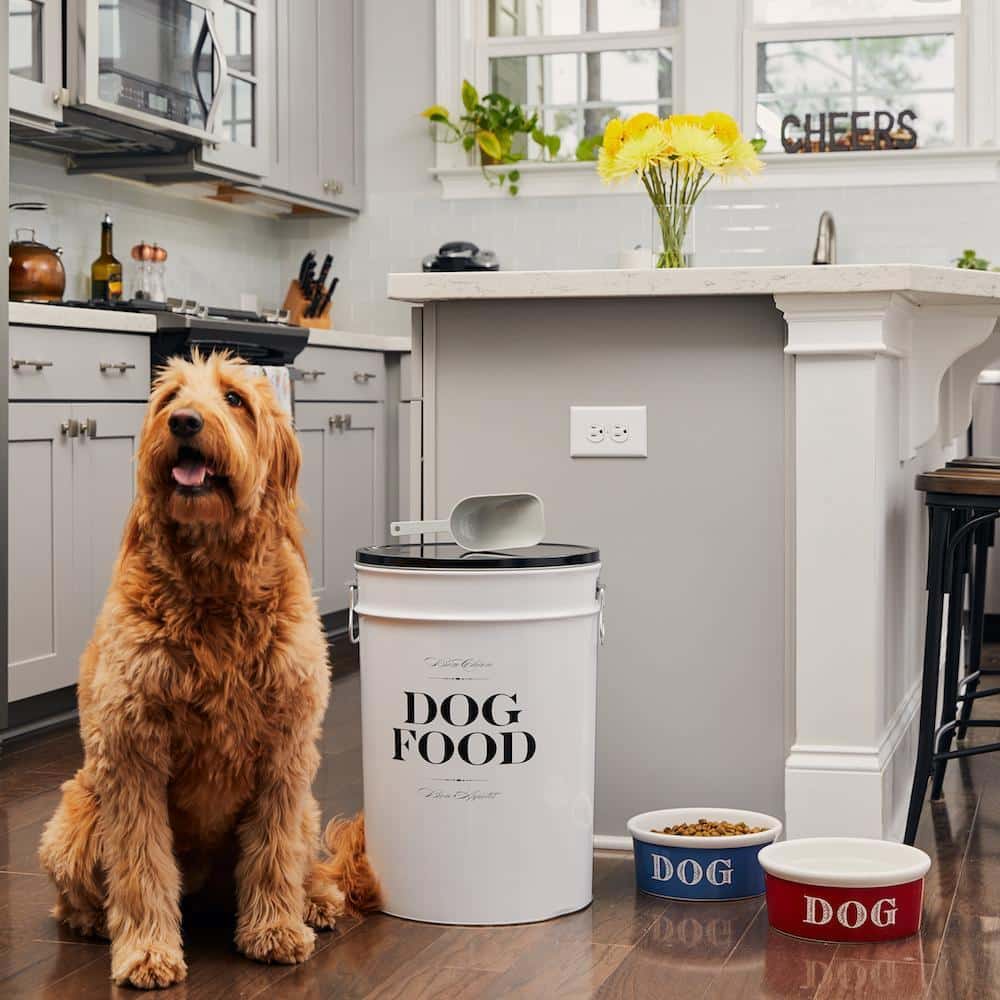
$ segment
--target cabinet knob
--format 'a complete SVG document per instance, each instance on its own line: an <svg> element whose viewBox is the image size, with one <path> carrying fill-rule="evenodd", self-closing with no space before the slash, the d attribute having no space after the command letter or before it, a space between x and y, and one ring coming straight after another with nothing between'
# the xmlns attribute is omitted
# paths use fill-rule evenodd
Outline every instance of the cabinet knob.
<svg viewBox="0 0 1000 1000"><path fill-rule="evenodd" d="M99 363L99 368L102 373L106 373L109 371L117 371L123 374L125 371L135 369L137 365L127 362L107 362L103 361Z"/></svg>
<svg viewBox="0 0 1000 1000"><path fill-rule="evenodd" d="M334 194L341 194L343 191L343 183L339 180L333 178L323 182L323 187L324 191Z"/></svg>
<svg viewBox="0 0 1000 1000"><path fill-rule="evenodd" d="M329 417L329 428L344 431L351 429L352 419L350 414L342 415L339 414Z"/></svg>
<svg viewBox="0 0 1000 1000"><path fill-rule="evenodd" d="M354 381L360 384L367 384L372 379L376 377L375 373L365 372L354 372L353 377Z"/></svg>
<svg viewBox="0 0 1000 1000"><path fill-rule="evenodd" d="M80 424L78 420L72 418L62 422L60 426L60 430L63 436L74 438L79 436L80 430Z"/></svg>

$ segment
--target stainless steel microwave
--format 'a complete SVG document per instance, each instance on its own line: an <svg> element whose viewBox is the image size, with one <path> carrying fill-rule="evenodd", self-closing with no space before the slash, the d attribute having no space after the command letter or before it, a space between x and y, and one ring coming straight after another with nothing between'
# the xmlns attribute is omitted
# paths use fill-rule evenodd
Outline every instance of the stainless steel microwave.
<svg viewBox="0 0 1000 1000"><path fill-rule="evenodd" d="M66 0L66 34L67 84L72 105L151 130L211 142L218 138L215 131L216 116L227 84L228 66L219 34L223 0Z"/></svg>

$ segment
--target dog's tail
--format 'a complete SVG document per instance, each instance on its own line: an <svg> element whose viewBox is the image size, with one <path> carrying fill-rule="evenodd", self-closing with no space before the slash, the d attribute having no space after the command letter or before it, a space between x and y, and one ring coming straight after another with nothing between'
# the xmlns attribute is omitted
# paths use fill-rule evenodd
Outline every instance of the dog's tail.
<svg viewBox="0 0 1000 1000"><path fill-rule="evenodd" d="M380 887L365 851L365 829L363 812L350 819L336 817L327 824L323 839L332 859L325 865L330 876L344 893L348 910L359 913L379 908L381 901Z"/></svg>

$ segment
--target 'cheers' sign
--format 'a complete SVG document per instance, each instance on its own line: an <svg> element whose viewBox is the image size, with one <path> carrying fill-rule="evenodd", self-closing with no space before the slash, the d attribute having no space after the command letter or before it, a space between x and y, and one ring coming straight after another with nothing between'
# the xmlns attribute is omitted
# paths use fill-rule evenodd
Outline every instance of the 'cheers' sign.
<svg viewBox="0 0 1000 1000"><path fill-rule="evenodd" d="M781 125L781 142L786 153L802 153L831 151L909 149L917 145L917 133L911 124L918 117L912 109L903 109L896 115L887 110L865 111L833 111L814 114L808 113L802 118L792 114L784 116Z"/></svg>

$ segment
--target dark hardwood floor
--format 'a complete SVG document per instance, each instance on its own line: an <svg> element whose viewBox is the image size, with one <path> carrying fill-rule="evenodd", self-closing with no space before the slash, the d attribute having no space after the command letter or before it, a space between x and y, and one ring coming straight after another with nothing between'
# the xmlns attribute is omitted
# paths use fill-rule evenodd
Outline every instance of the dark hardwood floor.
<svg viewBox="0 0 1000 1000"><path fill-rule="evenodd" d="M335 931L320 936L315 956L301 967L262 966L240 957L232 948L232 928L188 912L184 921L189 978L168 995L203 1000L261 997L304 998L541 998L801 998L807 1000L916 998L979 1000L1000 996L1000 756L986 756L949 768L946 800L925 813L918 842L935 860L928 878L923 932L911 940L874 946L835 946L793 940L769 930L762 898L722 904L666 902L634 892L631 856L607 853L595 857L595 903L586 911L542 924L501 928L452 928L407 922L384 916L342 921ZM35 857L41 828L56 806L59 784L80 765L81 751L75 727L67 727L5 746L0 762L0 997L82 998L136 995L110 985L108 948L64 930L48 914L54 894ZM334 692L324 731L323 763L315 786L326 815L354 812L362 803L358 674L353 647L342 641L334 643ZM978 730L977 739L996 739L988 730Z"/></svg>

